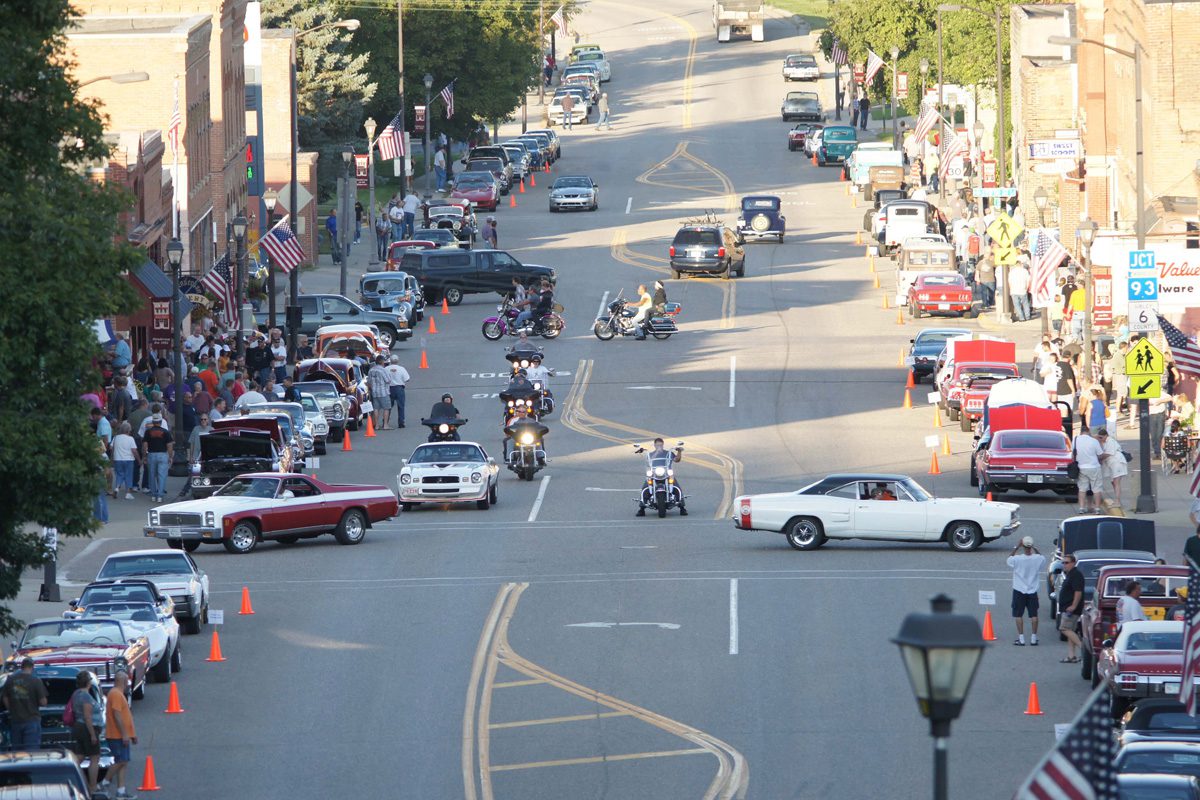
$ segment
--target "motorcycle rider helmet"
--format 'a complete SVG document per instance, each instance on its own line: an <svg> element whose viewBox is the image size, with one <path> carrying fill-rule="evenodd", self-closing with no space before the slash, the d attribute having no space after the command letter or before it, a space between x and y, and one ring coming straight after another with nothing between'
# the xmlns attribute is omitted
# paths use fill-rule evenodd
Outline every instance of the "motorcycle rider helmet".
<svg viewBox="0 0 1200 800"><path fill-rule="evenodd" d="M529 358L535 364L539 364L543 361L543 357L540 353L536 353Z"/></svg>
<svg viewBox="0 0 1200 800"><path fill-rule="evenodd" d="M442 395L441 401L445 402L448 401L453 402L453 398L451 394L446 393Z"/></svg>

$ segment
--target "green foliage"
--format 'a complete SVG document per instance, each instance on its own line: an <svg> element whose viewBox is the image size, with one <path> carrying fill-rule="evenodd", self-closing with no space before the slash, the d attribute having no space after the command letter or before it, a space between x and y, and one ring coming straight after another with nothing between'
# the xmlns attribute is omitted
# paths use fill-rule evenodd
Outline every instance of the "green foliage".
<svg viewBox="0 0 1200 800"><path fill-rule="evenodd" d="M13 599L19 590L22 570L43 560L39 530L26 530L32 525L57 527L62 536L85 536L96 528L91 506L103 483L100 454L79 395L100 382L93 363L99 351L91 325L98 318L132 310L138 299L121 274L137 266L142 255L126 244L114 244L119 234L118 216L129 200L117 191L86 179L80 167L109 155L101 117L95 106L76 98L77 80L69 74L63 34L74 14L67 0L38 0L0 6L0 141L0 303L0 385L5 387L0 413L0 599ZM20 625L7 607L0 607L0 633L9 634Z"/></svg>
<svg viewBox="0 0 1200 800"><path fill-rule="evenodd" d="M354 15L344 13L334 0L265 0L262 5L263 26L274 28L290 27L298 31L309 31L299 41L297 51L297 85L299 108L298 129L301 147L319 152L318 183L322 197L332 193L342 166L341 150L348 145L361 152L366 147L361 123L365 120L364 105L376 95L377 85L368 73L370 53L351 51L349 44L356 33L337 28L313 29Z"/></svg>

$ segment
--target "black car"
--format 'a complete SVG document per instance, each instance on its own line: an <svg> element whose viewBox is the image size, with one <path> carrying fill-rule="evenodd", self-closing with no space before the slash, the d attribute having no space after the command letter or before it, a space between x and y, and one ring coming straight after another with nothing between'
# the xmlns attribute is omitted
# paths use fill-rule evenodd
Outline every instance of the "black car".
<svg viewBox="0 0 1200 800"><path fill-rule="evenodd" d="M528 155L530 160L529 164L531 168L541 169L543 164L543 156L541 148L534 140L529 138L525 139L517 138L500 143L502 147L518 147Z"/></svg>
<svg viewBox="0 0 1200 800"><path fill-rule="evenodd" d="M199 438L199 458L192 466L192 473L189 479L189 489L192 499L208 498L233 478L244 473L278 471L280 455L276 448L276 442L268 432L235 429L227 431L214 431Z"/></svg>
<svg viewBox="0 0 1200 800"><path fill-rule="evenodd" d="M1128 744L1120 749L1113 764L1119 774L1178 775L1196 777L1200 777L1200 743L1172 741L1142 741Z"/></svg>
<svg viewBox="0 0 1200 800"><path fill-rule="evenodd" d="M748 238L776 238L779 243L783 242L786 231L786 219L782 211L782 205L779 197L764 195L742 197L741 208L736 225L737 235L744 240Z"/></svg>
<svg viewBox="0 0 1200 800"><path fill-rule="evenodd" d="M507 195L511 187L511 168L506 161L496 157L475 157L473 154L471 159L464 164L463 171L490 172L500 184L500 194Z"/></svg>
<svg viewBox="0 0 1200 800"><path fill-rule="evenodd" d="M439 248L452 248L469 247L470 241L464 243L455 234L452 228L422 228L415 231L413 239L420 241L432 241Z"/></svg>
<svg viewBox="0 0 1200 800"><path fill-rule="evenodd" d="M87 783L77 757L68 749L73 739L70 729L61 722L62 711L74 688L74 678L69 678L71 691L63 695L66 685L59 691L56 679L39 675L47 685L50 701L43 711L43 748L38 750L5 752L0 753L0 786L29 786L46 787L67 785L77 794L66 792L42 795L48 797L88 797ZM113 761L103 740L101 744L101 775L107 774L107 768ZM46 709L55 708L55 721L48 723Z"/></svg>
<svg viewBox="0 0 1200 800"><path fill-rule="evenodd" d="M717 274L728 280L735 272L741 278L745 273L745 253L742 247L743 240L732 229L720 224L687 225L678 230L669 249L669 257L672 276L677 279L684 273Z"/></svg>
<svg viewBox="0 0 1200 800"><path fill-rule="evenodd" d="M1118 742L1121 746L1136 741L1177 741L1200 742L1200 718L1189 716L1185 706L1176 699L1170 698L1148 698L1138 702L1119 733Z"/></svg>
<svg viewBox="0 0 1200 800"><path fill-rule="evenodd" d="M462 250L439 249L407 252L402 259L399 268L419 281L427 301L437 303L444 297L449 305L459 305L465 295L493 292L503 295L512 290L512 278L517 277L524 285L545 277L555 282L557 273L551 268L538 265L523 264L505 251L484 249Z"/></svg>
<svg viewBox="0 0 1200 800"><path fill-rule="evenodd" d="M931 328L920 331L915 338L910 340L910 346L906 362L913 374L914 382L920 382L924 377L935 375L936 365L939 357L945 349L947 341L952 338L970 334L969 329L949 328Z"/></svg>
<svg viewBox="0 0 1200 800"><path fill-rule="evenodd" d="M390 349L396 342L409 339L413 334L406 317L384 311L375 311L361 307L346 297L336 294L303 294L298 297L301 318L297 333L314 337L318 328L330 325L347 324L375 325L379 331L381 344ZM260 330L266 330L269 315L256 314L255 319ZM284 327L289 328L285 320Z"/></svg>

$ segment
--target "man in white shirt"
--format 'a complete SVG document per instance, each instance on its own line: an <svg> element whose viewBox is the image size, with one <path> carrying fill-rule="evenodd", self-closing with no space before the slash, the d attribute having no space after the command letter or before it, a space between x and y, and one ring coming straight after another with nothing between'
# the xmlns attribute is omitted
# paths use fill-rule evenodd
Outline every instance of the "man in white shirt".
<svg viewBox="0 0 1200 800"><path fill-rule="evenodd" d="M1031 279L1029 271L1023 261L1019 261L1010 268L1008 274L1008 283L1009 293L1012 298L1014 311L1020 321L1028 321L1031 317L1031 308L1029 298L1029 290Z"/></svg>
<svg viewBox="0 0 1200 800"><path fill-rule="evenodd" d="M240 410L245 408L250 405L264 403L268 402L267 398L259 389L259 385L251 381L249 390L243 393L238 399L235 405L235 410Z"/></svg>
<svg viewBox="0 0 1200 800"><path fill-rule="evenodd" d="M410 190L403 200L403 221L402 238L411 239L415 232L415 217L420 205L420 199L414 192Z"/></svg>
<svg viewBox="0 0 1200 800"><path fill-rule="evenodd" d="M399 362L399 356L393 355L390 363L386 368L389 380L389 398L391 407L397 408L397 428L405 428L405 385L411 378L409 373Z"/></svg>
<svg viewBox="0 0 1200 800"><path fill-rule="evenodd" d="M1117 605L1117 619L1119 624L1139 620L1146 620L1147 618L1141 605L1139 599L1141 592L1141 583L1136 579L1132 579L1125 585L1125 595L1120 598Z"/></svg>
<svg viewBox="0 0 1200 800"><path fill-rule="evenodd" d="M398 193L389 206L387 213L387 217L390 224L392 241L398 241L405 238L405 232L403 203Z"/></svg>
<svg viewBox="0 0 1200 800"><path fill-rule="evenodd" d="M438 191L445 191L446 185L446 155L445 151L441 146L436 149L433 161Z"/></svg>
<svg viewBox="0 0 1200 800"><path fill-rule="evenodd" d="M1079 475L1076 480L1078 491L1079 513L1098 513L1103 497L1102 461L1109 457L1103 451L1102 445L1090 435L1088 427L1085 425L1080 427L1080 432L1073 442L1073 453L1079 469ZM1087 500L1090 493L1091 501Z"/></svg>
<svg viewBox="0 0 1200 800"><path fill-rule="evenodd" d="M1013 571L1012 612L1018 633L1015 645L1022 646L1026 645L1023 615L1027 612L1031 621L1031 646L1038 646L1038 597L1037 593L1040 574L1046 563L1046 558L1034 546L1032 537L1026 535L1008 557L1007 564Z"/></svg>
<svg viewBox="0 0 1200 800"><path fill-rule="evenodd" d="M200 325L193 325L192 332L183 342L183 349L188 353L194 354L198 352L201 347L205 344L205 339L202 334Z"/></svg>
<svg viewBox="0 0 1200 800"><path fill-rule="evenodd" d="M270 338L269 347L271 354L271 364L276 381L283 381L286 376L287 354L287 345L283 338L281 329L277 328L272 328L270 332L271 340Z"/></svg>

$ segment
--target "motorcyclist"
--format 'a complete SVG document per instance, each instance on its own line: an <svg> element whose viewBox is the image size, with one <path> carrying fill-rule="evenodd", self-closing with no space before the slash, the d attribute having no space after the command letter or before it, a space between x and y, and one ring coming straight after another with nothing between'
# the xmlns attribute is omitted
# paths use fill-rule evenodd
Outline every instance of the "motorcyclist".
<svg viewBox="0 0 1200 800"><path fill-rule="evenodd" d="M536 309L540 302L540 295L541 291L531 289L526 296L528 303L528 307L518 315L514 323L515 327L520 331L532 319L537 312ZM546 288L544 283L541 290Z"/></svg>
<svg viewBox="0 0 1200 800"><path fill-rule="evenodd" d="M632 321L636 329L636 338L640 340L646 339L646 333L643 326L644 322L649 315L654 305L654 301L651 295L647 291L645 285L639 285L638 288L639 299Z"/></svg>
<svg viewBox="0 0 1200 800"><path fill-rule="evenodd" d="M529 304L527 297L527 292L525 287L519 278L514 276L512 279L512 288L509 294L509 303L511 307L524 310Z"/></svg>
<svg viewBox="0 0 1200 800"><path fill-rule="evenodd" d="M455 407L452 395L447 393L442 396L440 401L434 404L429 416L430 419L458 419L460 415L459 410Z"/></svg>
<svg viewBox="0 0 1200 800"><path fill-rule="evenodd" d="M553 310L554 301L553 288L548 280L543 280L541 286L540 292L534 305L533 318L535 320L533 330L536 333L540 331L542 322Z"/></svg>
<svg viewBox="0 0 1200 800"><path fill-rule="evenodd" d="M550 376L554 375L554 371L542 365L543 357L541 353L536 353L530 357L531 365L525 370L526 376L530 382L535 388L540 386L542 397L540 404L540 411L543 415L551 412L553 407L551 398L553 397L548 380Z"/></svg>
<svg viewBox="0 0 1200 800"><path fill-rule="evenodd" d="M518 340L508 351L507 359L513 366L513 371L516 371L520 366L520 361L525 360L532 361L533 355L540 355L540 351L538 347L529 341L526 334L523 330L519 335Z"/></svg>
<svg viewBox="0 0 1200 800"><path fill-rule="evenodd" d="M534 387L527 375L527 369L519 369L512 374L510 381L504 393L516 396L525 396L534 392Z"/></svg>
<svg viewBox="0 0 1200 800"><path fill-rule="evenodd" d="M638 447L634 452L639 454L646 453L648 463L657 458L668 458L668 463L674 464L682 460L682 443L670 451L666 450L664 440L658 436L653 443L653 449L648 452L643 447ZM679 510L681 516L687 516L688 512L685 505L683 490L682 486L677 477L675 477L675 484L680 494ZM645 516L645 506L640 504L636 516Z"/></svg>
<svg viewBox="0 0 1200 800"><path fill-rule="evenodd" d="M653 312L660 315L665 313L665 308L668 301L664 284L660 281L655 281L653 297Z"/></svg>

